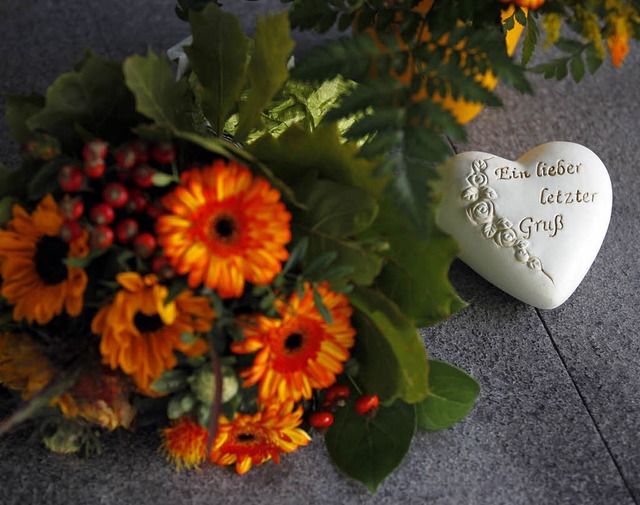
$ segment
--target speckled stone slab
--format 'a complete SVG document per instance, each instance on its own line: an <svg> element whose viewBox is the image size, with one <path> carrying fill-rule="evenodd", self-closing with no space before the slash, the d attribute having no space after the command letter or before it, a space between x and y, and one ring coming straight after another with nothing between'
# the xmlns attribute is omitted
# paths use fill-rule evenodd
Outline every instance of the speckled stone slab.
<svg viewBox="0 0 640 505"><path fill-rule="evenodd" d="M555 308L568 299L583 279L597 255L607 231L612 209L612 188L607 169L595 153L582 145L566 142L552 142L536 147L515 161L482 152L467 152L456 155L441 167L443 199L438 216L438 224L458 241L461 247L460 258L484 278L506 292L528 304L544 309Z"/></svg>

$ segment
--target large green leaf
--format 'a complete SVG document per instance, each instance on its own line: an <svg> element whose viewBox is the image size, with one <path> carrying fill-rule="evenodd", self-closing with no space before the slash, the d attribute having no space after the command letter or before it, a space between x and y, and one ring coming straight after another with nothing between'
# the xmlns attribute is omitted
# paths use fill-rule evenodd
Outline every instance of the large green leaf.
<svg viewBox="0 0 640 505"><path fill-rule="evenodd" d="M26 121L26 127L31 130L42 130L57 137L64 143L73 142L78 138L76 127L98 134L109 134L113 121L118 121L120 128L125 124L134 120L131 95L124 84L121 65L116 62L110 62L90 53L76 67L74 71L62 75L47 89L45 106Z"/></svg>
<svg viewBox="0 0 640 505"><path fill-rule="evenodd" d="M183 80L176 82L174 78L172 68L165 56L159 57L150 50L146 57L135 55L126 59L123 65L126 84L135 97L136 108L139 113L155 121L160 125L180 130L189 131L194 129L191 114L193 110L192 100L187 82Z"/></svg>
<svg viewBox="0 0 640 505"><path fill-rule="evenodd" d="M390 247L387 252L387 260L380 276L376 281L376 286L397 304L405 315L415 319L418 326L428 326L444 320L457 311L466 306L465 302L458 296L447 278L450 265L457 255L458 247L454 240L438 229L435 223L431 222L427 232L420 232L406 215L398 210L390 203L385 202L374 227L375 232L380 233L389 241Z"/></svg>
<svg viewBox="0 0 640 505"><path fill-rule="evenodd" d="M27 126L27 120L38 112L44 107L45 103L44 96L33 94L27 97L12 95L6 95L6 100L7 106L6 117L11 136L18 142L24 142L30 138L33 133L31 129Z"/></svg>
<svg viewBox="0 0 640 505"><path fill-rule="evenodd" d="M258 19L255 36L254 49L249 65L248 74L250 89L246 100L240 104L238 128L236 132L237 141L243 141L253 129L260 125L262 112L268 103L276 94L288 77L287 63L293 49L294 43L289 34L290 30L287 11Z"/></svg>
<svg viewBox="0 0 640 505"><path fill-rule="evenodd" d="M322 177L349 186L359 187L374 195L380 195L389 178L374 176L375 162L357 157L358 150L354 144L341 142L335 123L321 125L312 132L294 125L283 133L277 139L269 135L265 135L247 147L256 157L271 167L276 175L292 186L297 184L311 172L317 173Z"/></svg>
<svg viewBox="0 0 640 505"><path fill-rule="evenodd" d="M354 355L359 363L358 380L370 391L386 399L400 398L409 403L416 403L424 400L428 393L428 378L429 364L426 352L413 323L405 317L398 307L381 293L372 289L356 287L349 295L351 304L355 307L354 321L358 334Z"/></svg>
<svg viewBox="0 0 640 505"><path fill-rule="evenodd" d="M345 407L336 412L334 423L325 436L326 447L335 465L346 474L362 482L374 493L384 479L396 469L404 458L409 448L416 429L415 407L398 400L388 407L382 406L372 420L355 412L353 397Z"/></svg>
<svg viewBox="0 0 640 505"><path fill-rule="evenodd" d="M430 360L429 383L429 396L423 401L415 406L418 418L418 427L432 431L442 430L448 428L465 417L472 408L479 393L480 388L478 383L464 371L452 365L436 360Z"/></svg>
<svg viewBox="0 0 640 505"><path fill-rule="evenodd" d="M361 232L371 225L378 213L378 203L369 193L361 189L342 185L332 181L322 179L314 180L312 184L306 184L296 192L307 209L296 214L299 221L314 231L336 237L347 237Z"/></svg>
<svg viewBox="0 0 640 505"><path fill-rule="evenodd" d="M202 86L195 88L200 91L203 111L216 133L220 135L227 119L237 107L245 84L250 41L243 32L237 17L222 11L216 4L210 4L201 12L192 11L189 16L193 37L193 44L185 49L190 65Z"/></svg>

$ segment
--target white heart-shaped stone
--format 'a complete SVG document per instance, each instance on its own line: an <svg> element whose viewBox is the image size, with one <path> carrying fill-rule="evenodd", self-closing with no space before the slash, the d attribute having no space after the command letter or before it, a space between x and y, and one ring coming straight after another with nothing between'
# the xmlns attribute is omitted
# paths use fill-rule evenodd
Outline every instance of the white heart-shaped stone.
<svg viewBox="0 0 640 505"><path fill-rule="evenodd" d="M602 244L609 224L612 205L612 187L606 167L594 152L581 145L567 142L552 142L534 148L515 162L482 152L464 152L453 157L441 167L443 197L437 218L438 225L456 239L461 247L460 258L484 278L509 294L535 307L549 309L557 307L569 298L589 270Z"/></svg>

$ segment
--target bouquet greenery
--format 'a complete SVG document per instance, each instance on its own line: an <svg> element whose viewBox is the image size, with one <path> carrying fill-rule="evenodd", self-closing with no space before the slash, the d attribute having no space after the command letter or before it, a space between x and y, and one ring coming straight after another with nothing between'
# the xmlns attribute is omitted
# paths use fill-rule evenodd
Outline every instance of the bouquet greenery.
<svg viewBox="0 0 640 505"><path fill-rule="evenodd" d="M184 48L191 70L176 81L170 61L152 52L114 63L89 52L70 72L60 76L42 96L7 96L9 130L22 147L20 169L0 168L0 381L24 401L0 425L1 434L28 420L50 450L65 453L99 451L99 430L129 429L151 423L160 427L160 448L179 470L205 464L234 465L238 474L308 443L312 434L324 435L329 455L339 468L373 490L400 464L417 429L437 430L449 427L470 412L480 388L462 369L427 357L416 329L437 323L465 306L446 278L457 245L435 226L434 168L451 153L450 139L464 139L464 123L483 105L500 105L492 89L498 78L524 92L532 91L524 71L538 38L540 16L549 42L568 54L533 68L546 76L583 78L585 68L594 72L606 55L605 40L615 64L621 63L639 21L635 3L611 0L586 2L562 1L525 1L299 0L286 11L259 20L253 41L244 34L237 19L209 0L181 0L176 11L190 23L193 40ZM289 22L300 29L353 29L350 35L325 42L288 69L294 45ZM521 62L511 59L510 31L525 32ZM559 38L563 21L583 38Z"/></svg>

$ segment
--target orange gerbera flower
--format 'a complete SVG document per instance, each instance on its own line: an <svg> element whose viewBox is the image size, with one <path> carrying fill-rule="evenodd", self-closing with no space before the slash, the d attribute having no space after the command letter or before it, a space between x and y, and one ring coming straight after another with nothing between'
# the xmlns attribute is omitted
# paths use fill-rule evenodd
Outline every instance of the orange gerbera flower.
<svg viewBox="0 0 640 505"><path fill-rule="evenodd" d="M295 292L287 302L280 300L275 305L281 318L275 319L259 315L244 321L243 328L246 340L232 343L232 351L238 353L257 353L252 367L242 373L246 387L259 383L259 397L263 402L277 397L281 401L307 399L312 397L312 388L324 388L334 383L337 375L343 371L343 362L349 358L349 350L354 344L355 331L349 322L352 311L346 296L331 291L323 285L317 289L331 316L331 323L326 322L315 305L312 288L307 284L301 300Z"/></svg>
<svg viewBox="0 0 640 505"><path fill-rule="evenodd" d="M83 297L87 282L87 276L84 270L67 266L63 261L68 258L83 257L89 253L88 243L88 234L86 230L76 239L69 244L65 242L58 236L65 219L51 195L47 195L38 205L30 216L20 205L13 205L13 219L9 221L5 230L0 230L0 273L2 277L2 286L0 293L14 306L13 315L14 320L26 319L30 323L45 324L64 310L72 316L79 316L83 307Z"/></svg>
<svg viewBox="0 0 640 505"><path fill-rule="evenodd" d="M103 357L103 362L113 369L119 367L132 378L141 391L149 395L157 395L150 388L151 383L160 377L164 371L173 368L177 362L173 350L178 350L189 356L202 355L207 349L207 343L201 338L187 345L181 338L181 334L208 331L211 327L215 315L208 298L195 296L189 291L184 291L169 303L165 303L168 295L168 287L159 284L156 276L151 274L143 277L136 273L118 273L117 280L123 288L117 293L113 302L100 310L92 322L92 332L101 335L100 351Z"/></svg>
<svg viewBox="0 0 640 505"><path fill-rule="evenodd" d="M281 404L273 403L262 407L261 411L252 415L236 413L232 422L222 415L220 418L218 431L210 457L210 461L218 465L224 466L234 464L238 474L245 474L253 465L258 465L272 458L278 464L280 454L293 452L300 446L304 446L309 443L310 437L305 431L299 428L304 410L300 406L293 412L293 402L286 402Z"/></svg>
<svg viewBox="0 0 640 505"><path fill-rule="evenodd" d="M162 442L159 450L166 455L167 459L176 465L178 472L183 467L188 468L199 468L199 464L206 460L206 451L208 439L208 431L196 422L187 417L184 417L172 422L170 426L161 431Z"/></svg>
<svg viewBox="0 0 640 505"><path fill-rule="evenodd" d="M180 186L163 198L162 203L172 213L159 217L157 224L158 239L171 263L179 274L188 274L188 284L192 289L204 283L208 287L217 290L220 296L224 298L241 296L246 281L259 285L270 283L281 270L283 261L289 257L285 245L292 239L289 224L291 218L280 198L280 193L261 177L254 177L249 170L235 163L218 160L210 166L183 173Z"/></svg>
<svg viewBox="0 0 640 505"><path fill-rule="evenodd" d="M544 4L545 0L501 0L501 2L506 3L513 3L517 5L522 8L531 8L532 10L536 10Z"/></svg>

